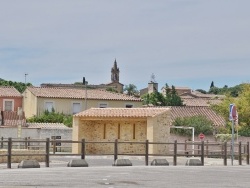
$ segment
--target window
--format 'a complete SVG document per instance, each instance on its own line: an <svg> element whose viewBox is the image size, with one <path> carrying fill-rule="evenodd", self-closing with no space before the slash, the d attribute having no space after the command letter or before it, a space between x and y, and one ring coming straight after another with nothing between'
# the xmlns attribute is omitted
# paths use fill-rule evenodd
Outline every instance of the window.
<svg viewBox="0 0 250 188"><path fill-rule="evenodd" d="M99 108L107 108L109 106L105 103L100 103L99 106Z"/></svg>
<svg viewBox="0 0 250 188"><path fill-rule="evenodd" d="M4 104L3 109L5 111L14 111L14 100L4 100L4 102L3 106Z"/></svg>
<svg viewBox="0 0 250 188"><path fill-rule="evenodd" d="M52 112L52 110L54 107L54 103L52 102L45 102L45 110L49 110L47 111Z"/></svg>
<svg viewBox="0 0 250 188"><path fill-rule="evenodd" d="M126 108L133 108L133 105L131 104L126 104Z"/></svg>
<svg viewBox="0 0 250 188"><path fill-rule="evenodd" d="M79 103L73 103L73 114L79 113L81 110L81 104Z"/></svg>

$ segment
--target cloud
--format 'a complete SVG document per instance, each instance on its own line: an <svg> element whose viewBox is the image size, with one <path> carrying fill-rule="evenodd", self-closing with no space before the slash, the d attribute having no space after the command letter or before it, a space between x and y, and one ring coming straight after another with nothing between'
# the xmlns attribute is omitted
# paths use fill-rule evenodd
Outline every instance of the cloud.
<svg viewBox="0 0 250 188"><path fill-rule="evenodd" d="M249 78L248 74L250 55L250 28L249 24L250 14L248 9L250 1L246 0L237 1L233 0L212 0L208 1L192 0L160 0L156 2L149 0L126 0L117 1L113 0L101 1L97 0L85 1L77 0L73 1L63 0L58 1L52 0L35 1L30 0L21 1L5 1L1 3L0 12L1 29L0 34L0 59L1 63L0 78L12 80L23 80L25 71L29 73L28 80L36 85L46 82L58 82L62 83L78 81L84 76L88 77L89 82L95 84L110 82L110 70L116 57L121 71L120 81L124 84L132 83L141 88L147 85L153 72L156 76L156 80L163 85L167 82L171 84L177 84L189 86L193 88L203 86L202 82L211 82L212 79L225 80L225 84L238 83ZM231 75L235 75L235 80L231 81Z"/></svg>

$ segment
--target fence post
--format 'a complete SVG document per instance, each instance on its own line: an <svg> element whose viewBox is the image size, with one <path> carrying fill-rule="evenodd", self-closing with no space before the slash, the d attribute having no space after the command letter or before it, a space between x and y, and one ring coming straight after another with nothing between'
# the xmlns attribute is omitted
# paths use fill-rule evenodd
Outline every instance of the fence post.
<svg viewBox="0 0 250 188"><path fill-rule="evenodd" d="M28 149L27 138L26 136L25 139L25 149Z"/></svg>
<svg viewBox="0 0 250 188"><path fill-rule="evenodd" d="M3 142L4 138L2 136L1 138L1 148L3 148L4 144L3 146Z"/></svg>
<svg viewBox="0 0 250 188"><path fill-rule="evenodd" d="M207 139L207 141L206 145L207 143L206 148L206 157L208 157L209 150L208 152L209 148L209 141Z"/></svg>
<svg viewBox="0 0 250 188"><path fill-rule="evenodd" d="M174 145L174 152L173 165L176 166L177 164L177 140L175 140Z"/></svg>
<svg viewBox="0 0 250 188"><path fill-rule="evenodd" d="M227 166L227 142L224 142L224 166Z"/></svg>
<svg viewBox="0 0 250 188"><path fill-rule="evenodd" d="M148 157L149 153L149 140L146 140L145 147L145 165L148 166L148 165L149 155Z"/></svg>
<svg viewBox="0 0 250 188"><path fill-rule="evenodd" d="M118 139L115 139L114 148L114 160L115 162L118 157Z"/></svg>
<svg viewBox="0 0 250 188"><path fill-rule="evenodd" d="M49 159L50 151L49 151L50 149L49 145L50 147L50 138L46 138L46 155L45 159L46 167L49 167Z"/></svg>
<svg viewBox="0 0 250 188"><path fill-rule="evenodd" d="M53 145L53 154L55 154L56 150L56 141L54 140L56 140L54 136L52 141Z"/></svg>
<svg viewBox="0 0 250 188"><path fill-rule="evenodd" d="M185 144L184 146L185 148L184 149L186 153L187 150L187 140L185 140Z"/></svg>
<svg viewBox="0 0 250 188"><path fill-rule="evenodd" d="M247 165L249 165L249 142L247 142L247 150L246 148L247 152L246 159Z"/></svg>
<svg viewBox="0 0 250 188"><path fill-rule="evenodd" d="M81 150L81 159L85 159L85 139L82 139Z"/></svg>
<svg viewBox="0 0 250 188"><path fill-rule="evenodd" d="M7 164L7 168L11 168L11 158L12 152L11 154L12 146L12 139L10 136L8 139L8 149Z"/></svg>
<svg viewBox="0 0 250 188"><path fill-rule="evenodd" d="M238 147L239 147L238 150L238 159L239 165L242 165L242 155L241 152L242 154L241 147L242 145L240 140Z"/></svg>
<svg viewBox="0 0 250 188"><path fill-rule="evenodd" d="M203 167L204 165L204 141L202 141L201 144L201 161Z"/></svg>

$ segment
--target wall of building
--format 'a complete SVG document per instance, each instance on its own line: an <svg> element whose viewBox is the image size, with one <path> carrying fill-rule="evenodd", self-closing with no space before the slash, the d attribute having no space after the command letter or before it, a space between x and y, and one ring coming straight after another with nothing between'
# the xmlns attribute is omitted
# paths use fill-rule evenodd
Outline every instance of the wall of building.
<svg viewBox="0 0 250 188"><path fill-rule="evenodd" d="M29 118L35 115L37 115L37 100L35 96L28 90L26 89L23 94L23 109L25 113L26 118Z"/></svg>
<svg viewBox="0 0 250 188"><path fill-rule="evenodd" d="M119 142L128 141L134 141L132 142L141 141L145 141L147 136L146 131L147 133L146 119L122 120L98 120L86 121L82 120L78 122L80 124L77 126L73 125L73 140L78 140L74 138L76 137L80 140L84 138L87 141L101 141L114 142L116 138ZM101 144L87 144L86 149L87 154L114 154L114 144L103 143ZM143 144L131 145L133 144L119 144L118 147L119 154L132 153L136 152L137 153L145 153L145 145ZM73 153L80 153L80 144L73 144ZM78 129L78 134L77 132Z"/></svg>
<svg viewBox="0 0 250 188"><path fill-rule="evenodd" d="M6 100L13 100L14 102L14 110L12 111L17 111L18 109L18 107L22 107L22 97L0 97L0 109L3 110L4 110L4 108L3 104L4 106L3 101Z"/></svg>
<svg viewBox="0 0 250 188"><path fill-rule="evenodd" d="M21 133L21 137L19 138L25 139L23 138L38 139L42 139L46 140L46 138L52 138L52 136L61 136L61 140L72 140L72 129L49 129L29 128L22 128ZM18 137L18 128L16 127L0 127L0 137L3 137L6 141L6 139L12 137L10 138L17 139ZM71 144L69 143L61 143L61 150L70 151L71 151ZM46 143L32 143L31 141L30 145L36 146L40 145L44 145ZM5 142L4 147L8 144L6 143ZM21 145L24 145L24 143L21 143ZM16 148L15 146L12 148ZM17 145L17 142L16 144L13 145Z"/></svg>
<svg viewBox="0 0 250 188"><path fill-rule="evenodd" d="M72 114L73 110L73 103L80 103L81 105L81 111L85 110L85 100L83 99L57 99L51 98L53 99L47 98L38 98L37 103L37 113L40 114L44 112L45 108L45 102L53 102L54 104L54 108L56 112L62 112L65 114ZM107 107L121 108L125 108L127 103L133 105L133 107L142 107L142 102L134 101L124 101L106 100L87 100L87 109L92 108L99 108L100 104L107 104ZM28 113L29 115L34 113L33 111L32 113ZM27 117L29 117L28 114Z"/></svg>
<svg viewBox="0 0 250 188"><path fill-rule="evenodd" d="M150 142L168 142L170 135L170 111L166 112L168 113L164 113L155 117L152 117L148 118L147 124L148 128L147 134L147 138L149 141ZM163 154L167 154L169 151L169 146L167 145L162 145L152 144L150 145L149 146L149 153L159 154L159 153Z"/></svg>

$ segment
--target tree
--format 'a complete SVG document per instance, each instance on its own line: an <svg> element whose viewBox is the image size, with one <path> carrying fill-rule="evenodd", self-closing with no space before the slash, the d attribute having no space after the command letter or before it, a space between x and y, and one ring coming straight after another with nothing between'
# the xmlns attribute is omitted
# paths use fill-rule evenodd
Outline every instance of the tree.
<svg viewBox="0 0 250 188"><path fill-rule="evenodd" d="M107 90L105 91L114 92L112 93L117 93L119 92L115 89L111 87L109 87L105 89Z"/></svg>
<svg viewBox="0 0 250 188"><path fill-rule="evenodd" d="M195 90L201 93L206 94L208 93L204 90L202 89L200 89Z"/></svg>
<svg viewBox="0 0 250 188"><path fill-rule="evenodd" d="M212 80L210 87L210 89L214 87L215 87L214 84L214 82Z"/></svg>
<svg viewBox="0 0 250 188"><path fill-rule="evenodd" d="M213 127L213 122L205 117L206 116L192 116L194 117L189 117L177 118L174 120L173 125L179 127L177 126L190 127L194 127L195 135L200 135L198 134L202 133L206 135L212 135L213 133L214 128ZM192 132L190 130L186 129L172 129L171 132L177 134L191 136L192 134Z"/></svg>
<svg viewBox="0 0 250 188"><path fill-rule="evenodd" d="M137 96L138 98L139 94L139 91L138 91L136 86L133 84L128 84L130 85L125 85L124 92L126 94L130 96Z"/></svg>
<svg viewBox="0 0 250 188"><path fill-rule="evenodd" d="M0 86L12 86L16 88L20 93L23 93L27 86L31 86L33 84L29 83L25 83L27 84L20 82L7 81L2 79L0 81Z"/></svg>
<svg viewBox="0 0 250 188"><path fill-rule="evenodd" d="M157 92L154 92L150 94L147 94L141 98L143 98L143 103L144 105L148 105L150 104L156 106L182 106L183 104L183 103L180 97L177 93L174 86L170 89L168 85L169 84L166 84L165 89L165 95L161 93Z"/></svg>
<svg viewBox="0 0 250 188"><path fill-rule="evenodd" d="M236 97L232 97L229 93L226 97L220 104L216 105L212 105L212 108L218 113L224 117L228 122L230 125L229 118L229 105L233 103L235 104L237 109L238 114L239 130L239 134L241 130L246 133L250 136L250 119L249 115L250 109L250 84L241 84L241 90L239 93L237 99Z"/></svg>

